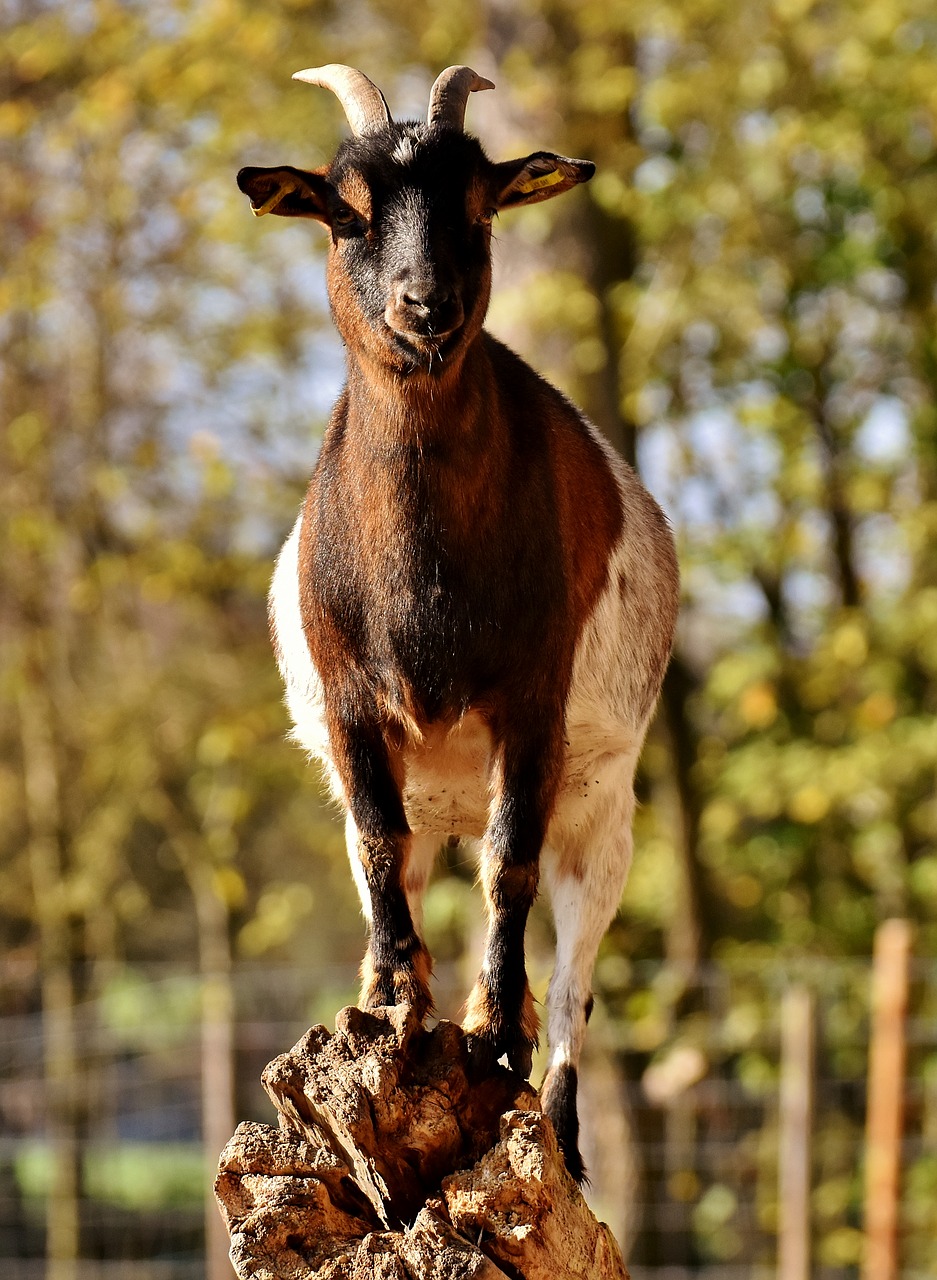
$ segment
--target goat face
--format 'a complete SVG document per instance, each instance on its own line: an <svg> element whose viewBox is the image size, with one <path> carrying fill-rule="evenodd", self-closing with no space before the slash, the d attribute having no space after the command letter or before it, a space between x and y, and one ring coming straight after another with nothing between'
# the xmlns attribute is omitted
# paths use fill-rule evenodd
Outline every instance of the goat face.
<svg viewBox="0 0 937 1280"><path fill-rule="evenodd" d="M334 322L350 350L359 357L406 376L424 374L436 377L454 366L481 328L489 300L491 219L500 209L550 198L593 176L593 164L544 152L499 164L489 161L477 139L462 132L461 122L395 123L388 118L342 144L331 165L310 172L288 166L241 169L237 184L250 198L255 213L314 218L332 231L327 273Z"/></svg>
<svg viewBox="0 0 937 1280"><path fill-rule="evenodd" d="M344 143L326 177L333 191L330 224L332 234L328 270L329 292L336 324L349 348L404 373L442 369L480 330L488 304L490 285L490 229L492 205L484 174L487 163L478 142L460 132L394 124L374 137Z"/></svg>

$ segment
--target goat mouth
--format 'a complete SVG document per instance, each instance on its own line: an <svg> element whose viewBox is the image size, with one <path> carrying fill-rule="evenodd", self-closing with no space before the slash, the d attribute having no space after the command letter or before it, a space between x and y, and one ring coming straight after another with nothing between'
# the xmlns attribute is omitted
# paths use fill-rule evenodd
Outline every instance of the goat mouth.
<svg viewBox="0 0 937 1280"><path fill-rule="evenodd" d="M463 326L459 325L439 333L422 333L403 328L387 325L395 347L404 354L415 364L431 367L435 361L443 362L458 344Z"/></svg>

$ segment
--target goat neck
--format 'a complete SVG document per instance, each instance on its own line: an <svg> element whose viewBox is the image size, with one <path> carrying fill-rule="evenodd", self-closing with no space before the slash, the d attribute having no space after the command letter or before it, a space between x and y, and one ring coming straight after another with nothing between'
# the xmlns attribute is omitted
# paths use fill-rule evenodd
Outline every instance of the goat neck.
<svg viewBox="0 0 937 1280"><path fill-rule="evenodd" d="M403 375L349 350L348 355L347 396L344 401L344 428L347 433L371 439L376 446L406 444L480 448L489 445L506 432L497 410L497 388L492 376L491 363L484 337L480 336L436 375L432 370Z"/></svg>

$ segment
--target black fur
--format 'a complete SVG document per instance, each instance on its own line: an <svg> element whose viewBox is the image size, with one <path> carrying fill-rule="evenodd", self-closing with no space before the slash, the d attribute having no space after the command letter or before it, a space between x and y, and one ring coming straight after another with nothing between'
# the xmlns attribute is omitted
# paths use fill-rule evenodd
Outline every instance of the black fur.
<svg viewBox="0 0 937 1280"><path fill-rule="evenodd" d="M578 1146L579 1124L577 1111L578 1073L575 1067L569 1064L562 1064L548 1071L541 1093L541 1101L544 1112L551 1120L569 1173L579 1185L589 1180Z"/></svg>

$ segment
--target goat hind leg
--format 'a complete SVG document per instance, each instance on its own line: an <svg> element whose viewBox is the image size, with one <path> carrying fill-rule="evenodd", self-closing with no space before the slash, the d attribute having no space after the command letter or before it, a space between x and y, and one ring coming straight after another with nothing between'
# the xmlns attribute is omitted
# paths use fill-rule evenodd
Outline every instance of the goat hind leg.
<svg viewBox="0 0 937 1280"><path fill-rule="evenodd" d="M404 874L404 886L414 926L422 937L423 905L423 898L430 875L442 844L442 839L439 835L420 833L411 835L410 847Z"/></svg>
<svg viewBox="0 0 937 1280"><path fill-rule="evenodd" d="M409 849L404 872L404 887L414 927L422 935L422 923L423 897L442 840L438 835L412 834L410 840ZM359 834L353 818L348 812L345 822L345 840L353 877L359 896L363 913L369 925L372 919L371 897L364 866L359 855Z"/></svg>
<svg viewBox="0 0 937 1280"><path fill-rule="evenodd" d="M629 783L620 804L611 805L605 821L592 827L587 849L570 845L558 853L551 848L545 849L544 870L551 899L557 937L555 969L547 992L549 1064L541 1092L542 1107L553 1123L570 1174L581 1184L587 1177L579 1146L579 1126L577 1104L579 1059L592 1006L592 974L599 946L618 908L632 856L631 821L634 802Z"/></svg>

